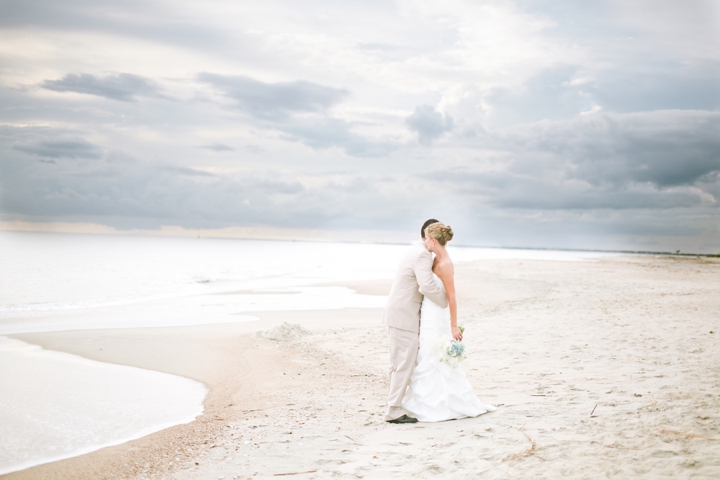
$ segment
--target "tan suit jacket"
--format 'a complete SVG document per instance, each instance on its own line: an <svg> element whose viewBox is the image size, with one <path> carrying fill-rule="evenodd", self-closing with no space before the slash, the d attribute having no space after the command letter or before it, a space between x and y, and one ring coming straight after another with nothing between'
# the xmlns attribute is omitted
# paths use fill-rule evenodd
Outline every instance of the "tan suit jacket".
<svg viewBox="0 0 720 480"><path fill-rule="evenodd" d="M427 296L434 302L444 307L448 307L448 301L444 290L437 285L433 278L432 267L433 259L432 254L428 251L423 243L418 243L413 245L400 263L388 299L383 316L383 324L402 330L413 332L419 332L420 316L420 310L423 296Z"/></svg>

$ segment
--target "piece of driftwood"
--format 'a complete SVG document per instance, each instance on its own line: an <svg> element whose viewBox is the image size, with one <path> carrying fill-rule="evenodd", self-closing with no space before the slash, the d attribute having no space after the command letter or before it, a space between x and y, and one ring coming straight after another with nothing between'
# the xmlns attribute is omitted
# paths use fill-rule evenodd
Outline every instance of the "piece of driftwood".
<svg viewBox="0 0 720 480"><path fill-rule="evenodd" d="M527 435L524 430L524 425L519 429L531 444L529 448L522 452L515 454L508 455L502 459L502 462L511 461L513 462L525 457L533 456L535 452L536 448L536 442ZM538 458L544 461L541 457L536 457Z"/></svg>
<svg viewBox="0 0 720 480"><path fill-rule="evenodd" d="M314 473L318 471L316 470L308 470L310 471L295 472L279 473L273 475L276 476L284 476L295 475L299 474Z"/></svg>
<svg viewBox="0 0 720 480"><path fill-rule="evenodd" d="M698 438L709 439L713 440L713 439L697 434L689 432L683 432L672 430L660 430L661 434L678 436L686 438Z"/></svg>

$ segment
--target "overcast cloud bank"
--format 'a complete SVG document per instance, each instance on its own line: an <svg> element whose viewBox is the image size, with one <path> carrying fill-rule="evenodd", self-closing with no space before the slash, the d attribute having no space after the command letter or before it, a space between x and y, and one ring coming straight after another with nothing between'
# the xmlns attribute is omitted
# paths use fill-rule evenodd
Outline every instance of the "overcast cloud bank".
<svg viewBox="0 0 720 480"><path fill-rule="evenodd" d="M399 2L383 4L266 2L253 8L228 1L207 9L201 4L170 7L158 2L0 2L0 220L92 222L125 229L170 226L205 229L262 225L279 228L409 230L431 215L451 223L465 244L575 248L674 250L720 253L720 13L716 2L602 2L578 10L574 3L450 2Z"/></svg>

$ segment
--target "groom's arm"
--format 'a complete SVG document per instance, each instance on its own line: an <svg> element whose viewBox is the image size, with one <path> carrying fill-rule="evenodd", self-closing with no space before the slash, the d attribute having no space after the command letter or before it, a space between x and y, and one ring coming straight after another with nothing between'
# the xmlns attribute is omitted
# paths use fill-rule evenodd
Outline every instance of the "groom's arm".
<svg viewBox="0 0 720 480"><path fill-rule="evenodd" d="M426 250L420 254L414 266L413 270L419 286L420 293L429 298L435 303L444 308L448 306L447 296L440 286L434 280L432 270L432 254Z"/></svg>

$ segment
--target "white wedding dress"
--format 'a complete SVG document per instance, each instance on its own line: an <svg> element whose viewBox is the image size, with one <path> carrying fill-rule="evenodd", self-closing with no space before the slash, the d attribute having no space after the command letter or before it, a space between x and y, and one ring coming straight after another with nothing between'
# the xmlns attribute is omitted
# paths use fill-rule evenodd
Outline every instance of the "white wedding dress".
<svg viewBox="0 0 720 480"><path fill-rule="evenodd" d="M410 384L405 394L402 406L410 415L422 422L434 422L478 416L487 412L497 410L495 406L482 404L475 395L461 367L454 368L446 362L441 362L438 345L443 336L451 338L450 317L449 308L442 308L426 297L422 301L419 340L419 348L417 364L412 374ZM434 274L434 281L442 285L442 281Z"/></svg>

